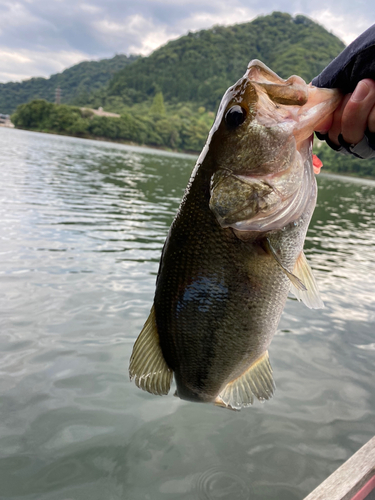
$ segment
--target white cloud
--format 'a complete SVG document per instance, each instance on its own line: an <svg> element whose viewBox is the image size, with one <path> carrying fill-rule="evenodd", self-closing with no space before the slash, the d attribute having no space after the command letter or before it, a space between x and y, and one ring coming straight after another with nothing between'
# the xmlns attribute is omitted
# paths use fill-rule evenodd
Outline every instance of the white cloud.
<svg viewBox="0 0 375 500"><path fill-rule="evenodd" d="M157 48L164 44L169 40L179 36L179 32L168 28L167 26L163 25L155 26L151 19L146 19L137 15L132 17L129 21L128 30L134 37L136 39L138 38L137 42L130 45L129 52L142 54L143 55L148 55ZM140 32L142 36L138 37Z"/></svg>
<svg viewBox="0 0 375 500"><path fill-rule="evenodd" d="M310 17L340 38L345 44L349 44L363 32L372 25L374 20L363 15L358 15L338 14L336 7L333 12L327 8L310 12Z"/></svg>
<svg viewBox="0 0 375 500"><path fill-rule="evenodd" d="M80 52L60 51L59 52L45 51L41 52L24 49L18 51L0 48L0 57L1 61L0 76L0 82L18 81L30 78L32 76L38 76L47 77L52 74L60 72L69 67L80 62L88 59L88 55Z"/></svg>
<svg viewBox="0 0 375 500"><path fill-rule="evenodd" d="M189 31L197 31L210 28L215 25L231 25L237 23L246 22L251 20L255 17L255 13L251 10L243 7L231 8L229 13L227 6L223 4L220 10L215 13L211 9L207 11L194 12L188 17L182 19L176 24L171 25L163 24L157 24L150 18L146 18L138 14L129 17L120 25L114 29L108 24L102 22L102 26L107 29L103 30L113 35L115 31L123 35L126 29L128 39L130 34L134 41L129 46L127 53L135 53L144 55L148 55L153 51L170 40L176 38L185 34ZM215 4L217 10L219 4Z"/></svg>
<svg viewBox="0 0 375 500"><path fill-rule="evenodd" d="M83 4L79 5L79 9L90 14L95 14L99 13L103 11L103 8L101 8L97 6L85 3L81 3Z"/></svg>
<svg viewBox="0 0 375 500"><path fill-rule="evenodd" d="M94 22L94 27L98 37L112 47L114 52L120 52L147 55L170 39L179 36L178 32L167 31L167 26L163 25L157 25L152 19L148 19L139 14L135 14L127 17L120 21L114 21L106 19Z"/></svg>
<svg viewBox="0 0 375 500"><path fill-rule="evenodd" d="M147 55L170 40L192 31L210 28L215 25L229 25L251 21L257 16L270 14L273 10L307 15L341 38L345 43L349 43L372 24L375 20L375 6L368 4L363 8L363 0L359 0L355 3L342 0L339 10L334 0L316 0L312 3L307 0L234 0L229 5L227 0L127 0L42 0L0 0L1 25L0 30L0 81L19 80L34 76L49 76L81 61L110 57L117 53Z"/></svg>
<svg viewBox="0 0 375 500"><path fill-rule="evenodd" d="M215 25L230 25L238 23L244 23L250 21L255 18L257 14L252 10L242 6L234 7L232 5L229 12L228 7L226 3L218 12L214 13L212 11L193 13L190 17L183 20L180 25L186 31L190 30L190 31L210 28Z"/></svg>
<svg viewBox="0 0 375 500"><path fill-rule="evenodd" d="M32 24L38 25L41 29L45 29L48 23L43 19L38 16L33 14L30 8L32 5L25 6L21 2L5 1L2 4L1 23L3 28L20 28L18 29L26 28Z"/></svg>

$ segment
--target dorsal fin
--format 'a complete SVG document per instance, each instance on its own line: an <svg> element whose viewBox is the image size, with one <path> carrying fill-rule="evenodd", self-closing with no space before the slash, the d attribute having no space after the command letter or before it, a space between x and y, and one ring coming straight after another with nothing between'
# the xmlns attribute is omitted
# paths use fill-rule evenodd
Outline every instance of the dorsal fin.
<svg viewBox="0 0 375 500"><path fill-rule="evenodd" d="M165 395L169 392L173 376L173 372L168 366L165 360L160 346L155 317L154 305L145 324L134 345L132 354L130 360L129 371L130 379L135 381L136 385L142 389L156 395Z"/></svg>
<svg viewBox="0 0 375 500"><path fill-rule="evenodd" d="M260 357L240 376L227 384L220 394L216 397L215 404L218 406L223 406L230 409L239 410L243 407L251 406L254 401L254 397L261 401L267 400L271 398L275 390L275 386L272 374L272 369L269 361L268 350Z"/></svg>
<svg viewBox="0 0 375 500"><path fill-rule="evenodd" d="M316 281L314 277L311 269L308 263L303 251L302 251L298 258L294 267L293 272L306 286L306 290L297 289L292 283L291 291L299 301L302 301L308 308L315 309L324 308L324 304L320 296Z"/></svg>

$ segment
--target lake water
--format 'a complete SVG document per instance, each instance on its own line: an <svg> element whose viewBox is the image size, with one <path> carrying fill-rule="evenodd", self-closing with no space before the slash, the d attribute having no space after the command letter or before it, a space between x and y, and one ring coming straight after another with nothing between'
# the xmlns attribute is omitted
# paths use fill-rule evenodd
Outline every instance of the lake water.
<svg viewBox="0 0 375 500"><path fill-rule="evenodd" d="M0 240L0 498L23 500L157 500L162 499L301 500L375 434L375 182L320 175L318 203L306 242L306 253L315 273L326 309L312 311L294 300L289 300L269 352L277 388L274 399L236 413L207 405L184 402L172 396L155 397L141 391L128 379L128 365L132 346L147 317L152 301L161 248L195 161L193 157L133 147L1 128Z"/></svg>

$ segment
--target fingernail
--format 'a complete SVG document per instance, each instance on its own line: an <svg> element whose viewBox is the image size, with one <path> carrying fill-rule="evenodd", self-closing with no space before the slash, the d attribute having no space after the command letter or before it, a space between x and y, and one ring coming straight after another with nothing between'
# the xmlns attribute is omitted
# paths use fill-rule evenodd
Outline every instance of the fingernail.
<svg viewBox="0 0 375 500"><path fill-rule="evenodd" d="M354 91L352 95L351 100L355 102L360 102L364 100L368 94L370 89L369 90L369 86L364 82L362 81L360 82L359 82Z"/></svg>

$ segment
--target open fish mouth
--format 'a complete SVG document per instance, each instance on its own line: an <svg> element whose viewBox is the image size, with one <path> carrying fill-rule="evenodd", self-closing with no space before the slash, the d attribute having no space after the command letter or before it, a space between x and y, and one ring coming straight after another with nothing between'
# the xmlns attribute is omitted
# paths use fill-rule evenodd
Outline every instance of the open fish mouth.
<svg viewBox="0 0 375 500"><path fill-rule="evenodd" d="M244 76L256 90L258 99L256 120L262 125L268 127L276 124L291 127L296 141L297 149L302 141L306 140L313 134L315 126L336 109L342 94L336 89L318 88L306 83L303 79L296 75L284 80L258 60L254 60L249 63L247 71Z"/></svg>

